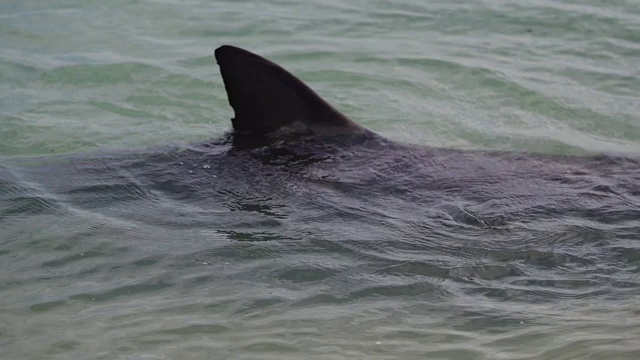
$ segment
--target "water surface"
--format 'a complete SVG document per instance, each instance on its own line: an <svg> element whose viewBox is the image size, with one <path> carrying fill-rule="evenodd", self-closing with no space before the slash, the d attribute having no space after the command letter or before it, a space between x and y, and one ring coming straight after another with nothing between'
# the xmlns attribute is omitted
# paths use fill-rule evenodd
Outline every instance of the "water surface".
<svg viewBox="0 0 640 360"><path fill-rule="evenodd" d="M389 191L367 192L358 187L358 172L334 181L330 167L302 173L268 166L252 172L252 160L240 157L245 167L212 167L228 148L224 146L192 161L163 168L164 187L140 182L138 164L163 164L166 144L198 143L222 137L232 115L213 55L215 47L229 42L264 55L291 70L352 119L394 141L433 147L472 150L528 151L547 155L640 154L640 6L637 1L430 1L322 1L67 1L6 1L0 4L0 343L4 359L223 358L637 359L640 353L637 301L640 290L640 223L632 163L613 156L602 165L610 170L582 195L578 211L537 217L533 224L518 218L481 225L460 199L442 196L427 204L411 201L410 192L389 182ZM195 170L217 176L211 187L179 181ZM524 198L502 199L492 211L526 202ZM403 172L390 161L383 173ZM565 185L583 175L562 177ZM206 195L217 189L229 190L214 197ZM609 200L626 206L608 209Z"/></svg>

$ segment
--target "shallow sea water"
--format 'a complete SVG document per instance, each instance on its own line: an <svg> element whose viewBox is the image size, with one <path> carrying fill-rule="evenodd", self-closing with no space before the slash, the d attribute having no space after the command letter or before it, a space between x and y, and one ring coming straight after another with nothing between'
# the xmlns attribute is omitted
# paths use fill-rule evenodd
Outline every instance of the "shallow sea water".
<svg viewBox="0 0 640 360"><path fill-rule="evenodd" d="M640 359L640 224L638 203L630 203L627 213L594 218L557 217L547 230L531 227L525 238L511 238L508 233L452 226L449 232L432 231L432 219L417 220L418 206L389 199L389 209L366 208L366 199L335 198L333 192L313 192L300 181L287 185L319 202L312 212L296 202L268 208L269 199L237 200L253 189L239 188L234 201L222 204L193 198L182 202L178 193L147 194L145 188L98 182L92 175L54 170L56 161L117 151L142 153L149 147L217 140L229 129L232 114L212 51L221 44L234 44L266 56L294 73L353 120L394 141L441 148L535 152L549 155L640 154L640 3L636 1L347 1L40 1L1 1L0 6L0 347L3 359L267 359L420 358L439 359ZM54 191L52 183L72 183L73 194ZM230 174L217 174L223 182L234 183ZM399 226L411 218L415 228Z"/></svg>

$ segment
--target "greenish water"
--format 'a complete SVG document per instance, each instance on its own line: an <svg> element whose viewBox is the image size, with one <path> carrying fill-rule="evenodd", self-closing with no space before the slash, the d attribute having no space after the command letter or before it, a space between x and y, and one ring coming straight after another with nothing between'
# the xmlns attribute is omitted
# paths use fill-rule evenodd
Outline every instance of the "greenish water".
<svg viewBox="0 0 640 360"><path fill-rule="evenodd" d="M297 75L350 118L392 140L442 148L520 150L554 154L640 153L640 2L540 0L523 2L487 1L177 1L11 1L0 1L0 164L37 155L66 155L199 141L220 137L230 126L231 111L212 51L221 44L235 44L270 58ZM3 212L0 218L0 347L3 359L71 358L104 359L274 358L585 359L637 359L640 355L640 324L636 308L640 277L640 233L631 231L622 237L630 250L616 267L593 266L591 276L537 281L501 289L508 299L526 286L532 301L502 301L481 288L469 296L453 274L459 272L490 280L509 278L509 270L482 262L507 256L501 252L460 257L449 276L432 276L428 262L417 267L402 259L403 275L391 282L356 290L358 283L378 282L375 261L340 253L322 257L301 245L290 251L280 242L234 242L210 229L128 223L93 212L34 214L31 206L48 207L56 196L34 196L26 206ZM0 209L7 209L13 194L42 191L41 186L26 179L0 194ZM546 281L564 289L543 300L534 297ZM429 277L436 285L413 284L407 274ZM568 291L581 282L597 284L586 293ZM269 264L290 259L291 267L274 271ZM555 259L567 256L562 250L549 250ZM514 261L530 261L535 255L517 255ZM575 246L593 247L587 236ZM439 285L454 295L439 297Z"/></svg>

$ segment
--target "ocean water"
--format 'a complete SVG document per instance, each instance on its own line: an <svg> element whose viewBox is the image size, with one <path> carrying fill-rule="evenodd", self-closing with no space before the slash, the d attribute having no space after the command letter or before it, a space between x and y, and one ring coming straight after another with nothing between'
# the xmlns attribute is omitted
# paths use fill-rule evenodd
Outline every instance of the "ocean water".
<svg viewBox="0 0 640 360"><path fill-rule="evenodd" d="M197 0L15 1L0 1L0 350L2 359L283 359L404 358L453 359L631 359L640 358L640 224L638 204L630 203L627 214L605 220L569 218L552 223L566 227L538 239L531 227L527 245L510 243L508 233L498 236L482 231L452 235L448 249L443 234L408 228L413 243L403 236L396 248L376 210L338 201L329 204L349 208L343 213L327 206L323 220L334 227L299 226L293 213L261 206L260 201L237 208L179 202L172 197L128 203L118 197L142 199L144 187L124 189L111 182L101 187L95 177L55 170L55 161L122 151L128 153L171 144L197 143L219 138L229 129L232 113L212 51L220 45L234 44L270 58L301 78L322 96L355 121L394 141L438 148L532 152L545 155L640 154L640 2L633 0L605 1L534 0L528 1L213 1ZM75 186L73 205L51 184L69 182ZM343 214L361 216L343 222Z"/></svg>

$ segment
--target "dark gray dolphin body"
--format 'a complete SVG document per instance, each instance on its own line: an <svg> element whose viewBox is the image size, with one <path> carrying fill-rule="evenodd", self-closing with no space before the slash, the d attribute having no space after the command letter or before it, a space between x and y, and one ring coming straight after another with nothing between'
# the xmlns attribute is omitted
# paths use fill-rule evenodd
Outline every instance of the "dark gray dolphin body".
<svg viewBox="0 0 640 360"><path fill-rule="evenodd" d="M112 217L126 213L126 221L195 224L227 231L239 227L284 221L309 231L335 230L335 223L356 221L357 227L368 226L378 236L409 234L420 237L424 221L439 219L441 225L431 225L430 231L444 230L447 226L486 227L528 223L535 227L566 226L568 218L587 218L605 222L625 221L640 218L640 166L636 159L619 156L576 157L435 149L395 143L375 134L350 120L323 100L304 83L279 66L259 56L233 46L221 46L215 53L235 116L232 122L234 131L222 140L180 148L94 156L77 156L72 160L49 158L51 165L27 166L20 162L6 161L0 172L0 194L25 179L30 184L39 183L54 203L108 208ZM154 211L137 211L140 207Z"/></svg>

